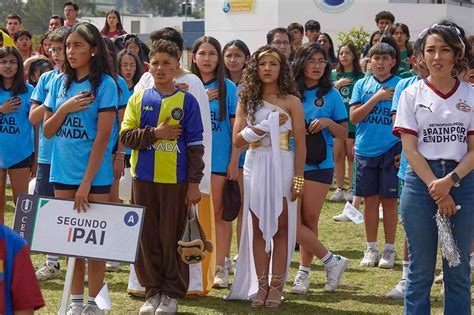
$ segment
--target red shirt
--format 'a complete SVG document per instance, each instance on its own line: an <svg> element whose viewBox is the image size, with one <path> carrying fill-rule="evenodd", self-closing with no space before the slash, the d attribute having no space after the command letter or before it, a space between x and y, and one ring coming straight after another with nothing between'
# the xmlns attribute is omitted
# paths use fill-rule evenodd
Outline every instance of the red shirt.
<svg viewBox="0 0 474 315"><path fill-rule="evenodd" d="M123 30L118 30L118 29L116 30L111 32L103 33L101 33L111 39L115 37L116 37L123 35L128 33L126 31L122 29Z"/></svg>

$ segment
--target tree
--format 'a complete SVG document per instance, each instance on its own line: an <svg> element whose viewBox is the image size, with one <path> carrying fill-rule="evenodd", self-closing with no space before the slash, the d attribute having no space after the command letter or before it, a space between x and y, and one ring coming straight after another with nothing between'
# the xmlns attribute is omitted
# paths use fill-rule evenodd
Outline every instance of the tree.
<svg viewBox="0 0 474 315"><path fill-rule="evenodd" d="M181 1L177 0L145 0L141 2L141 8L144 12L148 12L154 15L165 16L171 16L176 15L180 11L180 7Z"/></svg>
<svg viewBox="0 0 474 315"><path fill-rule="evenodd" d="M340 43L343 44L350 43L354 45L358 50L359 54L361 54L363 47L367 44L370 34L371 33L366 32L363 26L361 24L358 29L356 27L352 27L352 29L348 32L339 32L337 33L337 37Z"/></svg>

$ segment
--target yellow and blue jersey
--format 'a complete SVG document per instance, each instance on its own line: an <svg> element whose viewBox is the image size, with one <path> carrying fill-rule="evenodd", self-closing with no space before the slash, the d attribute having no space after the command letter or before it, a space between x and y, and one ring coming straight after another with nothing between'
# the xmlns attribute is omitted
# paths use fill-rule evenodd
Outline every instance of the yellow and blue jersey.
<svg viewBox="0 0 474 315"><path fill-rule="evenodd" d="M163 95L154 88L136 91L130 98L125 111L120 133L130 130L141 129L149 126L156 127L169 117L168 125L182 125L182 134L175 140L158 140L150 146L141 150L132 150L131 159L131 175L136 179L149 182L173 184L185 182L187 178L187 147L203 144L203 126L198 102L192 95L179 89L170 94Z"/></svg>
<svg viewBox="0 0 474 315"><path fill-rule="evenodd" d="M86 170L93 144L97 134L99 113L106 111L116 111L118 100L118 93L117 86L114 80L110 75L104 74L95 94L95 98L93 102L89 104L90 108L74 113L69 113L55 136L53 147L51 165L50 182L69 185L80 185ZM78 81L73 81L69 89L65 92L65 75L61 74L53 79L50 91L46 98L44 105L45 109L54 113L68 100L72 97L84 91L90 91L92 87L88 77ZM113 174L112 167L111 148L108 146L104 157L92 182L92 186L107 186L113 184Z"/></svg>
<svg viewBox="0 0 474 315"><path fill-rule="evenodd" d="M209 102L211 114L212 136L212 153L211 172L216 172L223 173L227 172L227 168L231 157L232 145L232 128L230 120L231 118L235 118L237 102L237 89L235 85L232 81L225 79L226 89L226 117L222 120L220 120L220 104L218 100L214 99ZM205 89L211 89L218 88L217 81L212 79L210 82L204 84Z"/></svg>
<svg viewBox="0 0 474 315"><path fill-rule="evenodd" d="M43 104L49 92L53 78L60 74L57 69L47 72L42 74L31 96L31 101L39 104ZM39 135L38 156L38 163L47 164L51 164L52 149L53 145L54 137L50 139L44 138L43 129L43 120L40 123Z"/></svg>
<svg viewBox="0 0 474 315"><path fill-rule="evenodd" d="M363 120L356 125L356 131L355 150L357 155L364 157L375 157L379 156L387 151L401 140L392 134L392 116L391 114L392 100L380 101ZM354 88L350 102L350 106L359 105L363 106L385 85L388 89L395 88L400 79L399 77L392 75L384 81L379 81L374 75L357 81Z"/></svg>
<svg viewBox="0 0 474 315"><path fill-rule="evenodd" d="M33 127L29 121L29 114L31 106L30 98L33 91L33 87L26 83L27 91L18 95L21 101L21 105L17 112L12 112L8 114L0 114L0 169L6 169L28 158L34 151L34 139ZM11 91L0 87L0 104L13 97Z"/></svg>

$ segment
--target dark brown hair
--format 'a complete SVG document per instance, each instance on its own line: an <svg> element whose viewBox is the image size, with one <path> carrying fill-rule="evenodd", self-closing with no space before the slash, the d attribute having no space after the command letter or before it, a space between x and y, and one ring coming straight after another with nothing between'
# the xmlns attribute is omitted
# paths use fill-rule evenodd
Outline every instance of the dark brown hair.
<svg viewBox="0 0 474 315"><path fill-rule="evenodd" d="M215 78L217 82L218 89L219 111L219 120L224 120L227 115L227 90L225 80L225 67L220 44L217 39L209 36L202 36L196 40L193 46L192 52L193 56L196 55L199 49L202 44L207 43L211 44L215 49L217 53L218 59L216 69L214 70ZM202 80L201 74L197 64L193 61L191 65L191 72L196 75Z"/></svg>

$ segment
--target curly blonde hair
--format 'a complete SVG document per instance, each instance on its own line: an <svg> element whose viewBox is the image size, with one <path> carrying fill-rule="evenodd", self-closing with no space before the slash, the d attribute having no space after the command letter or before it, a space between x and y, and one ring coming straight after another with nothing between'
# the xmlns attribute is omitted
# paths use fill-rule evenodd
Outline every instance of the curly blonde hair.
<svg viewBox="0 0 474 315"><path fill-rule="evenodd" d="M254 123L255 121L255 113L263 106L263 102L262 98L263 94L263 85L258 73L258 56L265 51L278 54L281 60L280 65L281 65L280 72L278 79L278 97L283 98L289 95L299 96L295 83L291 76L289 66L286 57L276 49L268 45L264 45L254 52L245 69L244 69L241 87L239 94L240 98L240 103L247 115L249 122Z"/></svg>

